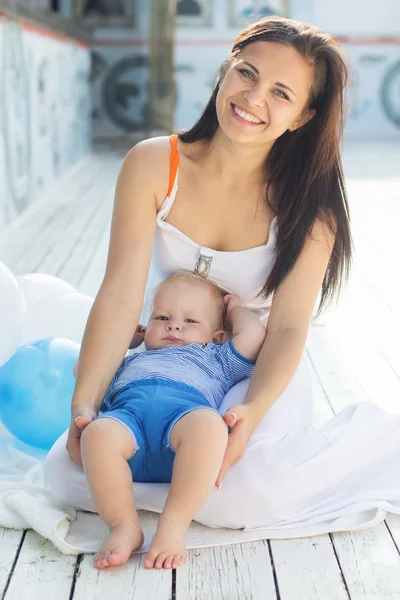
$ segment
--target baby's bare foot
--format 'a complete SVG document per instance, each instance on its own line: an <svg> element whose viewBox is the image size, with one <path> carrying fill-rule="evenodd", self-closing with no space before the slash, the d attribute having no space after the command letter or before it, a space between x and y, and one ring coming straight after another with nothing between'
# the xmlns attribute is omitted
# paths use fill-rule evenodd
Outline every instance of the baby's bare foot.
<svg viewBox="0 0 400 600"><path fill-rule="evenodd" d="M174 569L184 564L186 560L185 551L185 538L187 530L187 525L175 521L171 519L167 520L163 515L160 519L157 530L148 552L145 557L144 562L145 568L168 569Z"/></svg>
<svg viewBox="0 0 400 600"><path fill-rule="evenodd" d="M144 538L140 524L140 520L128 522L112 528L109 535L103 543L94 557L94 567L100 569L120 565L126 563L132 552L143 546Z"/></svg>

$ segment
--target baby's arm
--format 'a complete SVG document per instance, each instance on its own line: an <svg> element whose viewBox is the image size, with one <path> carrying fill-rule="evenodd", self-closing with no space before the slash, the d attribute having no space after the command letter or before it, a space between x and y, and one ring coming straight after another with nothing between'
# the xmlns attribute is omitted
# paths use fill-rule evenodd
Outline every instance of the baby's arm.
<svg viewBox="0 0 400 600"><path fill-rule="evenodd" d="M242 299L235 295L228 294L224 298L226 309L226 314L231 323L232 333L232 342L235 349L244 357L251 360L256 360L266 335L266 330L258 317L249 309L244 306Z"/></svg>

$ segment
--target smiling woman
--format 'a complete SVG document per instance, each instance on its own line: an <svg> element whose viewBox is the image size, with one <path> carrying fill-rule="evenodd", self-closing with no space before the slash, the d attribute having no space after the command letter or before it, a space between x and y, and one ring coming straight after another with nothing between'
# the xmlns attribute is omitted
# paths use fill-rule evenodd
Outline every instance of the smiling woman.
<svg viewBox="0 0 400 600"><path fill-rule="evenodd" d="M339 146L344 124L343 93L348 81L347 56L332 37L309 25L277 17L269 17L252 24L239 35L228 58L220 68L218 81L207 105L197 123L188 131L179 135L180 141L192 144L199 140L211 140L209 151L221 134L235 144L245 144L258 150L258 165L263 173L267 186L265 195L266 205L279 220L275 263L265 282L262 293L266 298L277 288L295 264L316 221L325 222L334 239L334 245L322 285L320 308L340 290L341 282L346 279L351 261L351 244L347 199L345 190Z"/></svg>
<svg viewBox="0 0 400 600"><path fill-rule="evenodd" d="M87 323L80 355L69 431L58 440L45 461L45 482L62 502L96 511L83 471L68 458L80 465L80 436L90 440L91 423L127 350L144 304L158 282L175 273L192 273L219 286L225 294L226 310L235 337L234 309L241 318L243 303L263 336L252 376L234 384L225 396L212 423L205 424L192 450L180 451L170 489L173 498L180 480L182 490L194 494L197 464L208 462L207 451L213 437L211 425L219 428L229 440L216 482L220 490L210 494L194 518L211 527L268 528L264 533L254 532L254 540L272 535L291 537L360 526L359 511L382 506L395 512L399 501L398 472L400 441L398 420L371 406L349 407L319 430L312 426L312 389L303 354L312 313L321 291L321 307L338 292L350 266L351 250L348 209L339 147L343 126L343 94L347 81L347 60L335 40L312 25L269 16L246 28L235 42L231 53L220 69L217 83L199 120L185 133L142 141L127 154L117 182L107 269ZM161 332L162 344L175 344L185 352L181 330L193 331L198 325L198 298L187 295L190 312L182 311L180 291L167 296L161 287L161 312L151 316L149 331ZM166 492L152 484L134 480L138 508L162 511ZM120 486L105 473L98 480L107 483L112 506L122 513L133 506L131 479L124 460L118 464L125 474L126 503L117 501ZM164 553L182 552L173 530L163 532ZM99 447L116 446L118 438L100 436ZM157 416L167 399L157 396ZM117 467L108 460L108 472L115 476ZM166 299L177 304L176 312L165 306ZM165 472L150 480L167 481ZM121 539L111 539L118 552ZM181 501L185 511L191 502ZM128 408L135 415L135 403Z"/></svg>

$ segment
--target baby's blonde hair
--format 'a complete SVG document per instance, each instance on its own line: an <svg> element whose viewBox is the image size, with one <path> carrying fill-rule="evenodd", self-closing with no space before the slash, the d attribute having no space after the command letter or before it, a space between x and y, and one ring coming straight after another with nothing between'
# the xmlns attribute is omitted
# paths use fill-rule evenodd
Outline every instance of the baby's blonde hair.
<svg viewBox="0 0 400 600"><path fill-rule="evenodd" d="M177 273L168 277L164 280L155 288L153 296L153 304L157 294L164 286L177 281L185 281L197 285L202 285L208 289L214 298L217 305L218 315L218 327L222 328L225 314L225 305L223 299L227 292L224 291L214 283L200 276L193 273Z"/></svg>

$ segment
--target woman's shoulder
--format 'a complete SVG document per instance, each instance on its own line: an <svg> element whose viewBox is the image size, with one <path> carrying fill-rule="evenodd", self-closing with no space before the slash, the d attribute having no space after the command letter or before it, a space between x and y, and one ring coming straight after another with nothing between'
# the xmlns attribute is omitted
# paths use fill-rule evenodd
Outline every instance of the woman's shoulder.
<svg viewBox="0 0 400 600"><path fill-rule="evenodd" d="M125 160L137 163L142 164L151 175L152 188L157 201L157 207L160 209L168 192L170 171L170 165L171 147L170 136L165 135L144 139L131 148ZM201 144L197 142L190 144L179 141L179 147L180 159L189 159L190 162L197 162L198 155L201 150Z"/></svg>
<svg viewBox="0 0 400 600"><path fill-rule="evenodd" d="M148 178L153 192L156 199L158 208L160 208L163 202L168 189L170 157L171 148L169 136L159 136L142 140L132 147L125 158L125 163L134 167L139 168L140 172Z"/></svg>

